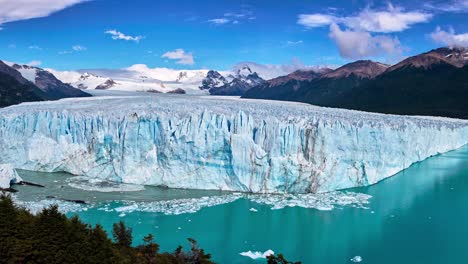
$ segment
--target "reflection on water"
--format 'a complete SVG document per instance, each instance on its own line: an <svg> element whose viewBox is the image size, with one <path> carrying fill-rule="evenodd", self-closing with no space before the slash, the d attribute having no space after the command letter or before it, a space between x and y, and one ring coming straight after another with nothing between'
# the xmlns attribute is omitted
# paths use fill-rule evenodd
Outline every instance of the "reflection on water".
<svg viewBox="0 0 468 264"><path fill-rule="evenodd" d="M136 242L148 233L153 233L164 250L173 250L188 237L196 238L202 247L211 252L219 263L261 263L238 254L249 250L263 252L269 249L283 253L293 260L300 260L304 263L352 263L350 259L357 255L362 256L364 263L466 263L468 252L465 248L468 243L468 174L468 146L459 150L435 157L414 165L403 172L376 185L362 188L356 188L349 191L371 195L367 210L357 206L341 206L329 211L298 207L288 207L273 211L271 205L261 204L242 198L210 207L206 207L194 213L172 215L136 210L121 211L113 209L128 206L127 202L106 202L78 213L83 220L92 224L99 223L109 230L113 222L123 220L133 227ZM68 176L53 174L41 174L22 171L20 176L52 185L46 190L66 195L68 199L88 199L94 202L114 200L117 195L128 201L154 201L208 197L233 194L213 192L155 189L148 187L141 191L131 192L103 193L90 192L70 187L67 183ZM19 199L38 199L45 196L44 190L19 185Z"/></svg>

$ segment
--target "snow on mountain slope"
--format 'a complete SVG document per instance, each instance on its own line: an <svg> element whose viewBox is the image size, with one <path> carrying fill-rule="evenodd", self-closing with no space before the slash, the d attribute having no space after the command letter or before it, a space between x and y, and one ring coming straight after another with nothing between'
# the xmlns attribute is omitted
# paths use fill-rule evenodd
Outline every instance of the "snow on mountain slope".
<svg viewBox="0 0 468 264"><path fill-rule="evenodd" d="M90 95L82 91L62 82L58 79L50 72L46 70L40 68L27 65L22 65L10 63L10 67L16 70L27 80L35 85L46 94L46 99L56 100L57 99L72 97L85 97Z"/></svg>
<svg viewBox="0 0 468 264"><path fill-rule="evenodd" d="M372 184L388 177L427 157L458 148L468 143L468 121L446 118L395 116L319 107L297 103L215 97L181 96L159 94L154 96L100 97L61 100L53 102L27 103L0 109L0 164L12 163L18 168L42 171L61 171L120 182L197 189L216 189L262 193L286 192L291 193L325 192L339 189Z"/></svg>
<svg viewBox="0 0 468 264"><path fill-rule="evenodd" d="M202 94L207 92L200 91L199 86L208 71L206 70L175 70L164 68L159 68L151 69L144 65L137 65L121 70L92 70L84 72L74 71L60 71L50 70L61 80L68 83L77 88L84 89L107 89L125 91L139 91L160 92L165 93L174 91L180 89L192 94Z"/></svg>
<svg viewBox="0 0 468 264"><path fill-rule="evenodd" d="M190 94L208 94L208 91L213 88L223 88L221 89L212 89L218 91L212 94L238 95L250 88L261 83L269 77L278 72L288 72L287 68L281 70L277 69L272 73L269 68L261 68L259 64L246 63L242 65L240 64L235 65L231 71L220 71L200 69L201 70L177 70L166 68L150 68L144 64L136 64L124 69L98 69L83 71L58 71L51 69L47 69L65 83L69 83L76 88L85 89L96 89L96 87L107 87L106 89L126 91L147 91L168 93L169 92L184 90ZM249 65L251 65L262 72L262 75L251 69ZM106 85L106 83L115 82L113 85Z"/></svg>

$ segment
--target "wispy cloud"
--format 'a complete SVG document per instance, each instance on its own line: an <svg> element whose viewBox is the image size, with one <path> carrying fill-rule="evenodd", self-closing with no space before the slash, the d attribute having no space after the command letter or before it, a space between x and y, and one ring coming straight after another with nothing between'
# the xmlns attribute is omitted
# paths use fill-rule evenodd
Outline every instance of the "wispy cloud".
<svg viewBox="0 0 468 264"><path fill-rule="evenodd" d="M228 12L224 13L222 17L215 18L213 19L209 19L208 22L209 22L216 25L231 24L238 24L242 22L243 21L255 20L256 19L250 6L244 5L243 4L241 11L237 12Z"/></svg>
<svg viewBox="0 0 468 264"><path fill-rule="evenodd" d="M407 12L401 8L389 4L386 10L382 10L380 11L367 8L358 13L356 16L346 16L340 17L330 14L314 13L316 14L299 14L297 23L308 28L313 28L327 26L334 24L342 24L354 30L383 33L400 32L409 28L414 24L427 22L431 19L433 15L429 13L417 11L413 11Z"/></svg>
<svg viewBox="0 0 468 264"><path fill-rule="evenodd" d="M297 40L299 41L287 41L286 44L288 46L295 46L301 44L303 44L303 41L301 40Z"/></svg>
<svg viewBox="0 0 468 264"><path fill-rule="evenodd" d="M57 53L60 55L64 55L69 54L86 51L88 49L84 46L80 45L73 45L70 50L64 50Z"/></svg>
<svg viewBox="0 0 468 264"><path fill-rule="evenodd" d="M117 40L121 40L138 42L144 38L145 37L140 35L136 36L127 35L121 32L114 29L110 30L108 30L103 33L111 35L112 39Z"/></svg>
<svg viewBox="0 0 468 264"><path fill-rule="evenodd" d="M467 13L468 11L468 0L453 0L451 1L445 1L442 3L434 3L428 2L424 4L424 7L434 12L444 12L463 13Z"/></svg>
<svg viewBox="0 0 468 264"><path fill-rule="evenodd" d="M225 24L230 22L230 20L226 18L214 18L216 19L211 19L207 21L214 24L216 24L220 25L221 24Z"/></svg>
<svg viewBox="0 0 468 264"><path fill-rule="evenodd" d="M37 50L42 50L42 48L36 45L32 45L28 47L28 49Z"/></svg>
<svg viewBox="0 0 468 264"><path fill-rule="evenodd" d="M43 63L42 62L38 60L35 60L31 61L27 63L26 64L26 65L33 66L39 66Z"/></svg>
<svg viewBox="0 0 468 264"><path fill-rule="evenodd" d="M72 50L79 52L80 51L86 51L87 49L86 47L79 45L74 45L73 47L72 45Z"/></svg>
<svg viewBox="0 0 468 264"><path fill-rule="evenodd" d="M44 0L36 1L26 0L16 0L12 1L8 0L0 0L0 24L4 24L4 23L35 18L44 17L48 16L53 13L82 2L89 1L87 0Z"/></svg>
<svg viewBox="0 0 468 264"><path fill-rule="evenodd" d="M165 58L172 60L175 60L177 64L188 65L192 65L195 63L194 60L192 53L188 53L186 52L182 49L177 49L175 50L166 52L160 57Z"/></svg>
<svg viewBox="0 0 468 264"><path fill-rule="evenodd" d="M445 45L453 47L453 46L457 46L468 47L468 32L466 33L456 34L456 33L453 28L449 28L448 32L443 30L439 27L437 27L435 31L430 34L430 36L432 40L439 44Z"/></svg>

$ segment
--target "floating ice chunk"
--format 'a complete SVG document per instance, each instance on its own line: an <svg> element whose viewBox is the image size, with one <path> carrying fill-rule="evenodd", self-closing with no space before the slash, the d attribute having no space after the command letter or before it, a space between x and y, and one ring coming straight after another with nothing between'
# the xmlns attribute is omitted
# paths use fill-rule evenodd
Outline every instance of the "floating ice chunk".
<svg viewBox="0 0 468 264"><path fill-rule="evenodd" d="M241 252L240 255L254 259L258 259L261 258L265 259L267 257L271 255L274 255L274 251L270 249L266 251L262 253L263 252L257 251L253 252L249 250L250 251L245 252Z"/></svg>
<svg viewBox="0 0 468 264"><path fill-rule="evenodd" d="M355 263L363 262L362 261L362 257L360 256L356 256L352 258L351 261Z"/></svg>
<svg viewBox="0 0 468 264"><path fill-rule="evenodd" d="M94 178L90 178L81 176L72 177L67 180L70 187L71 187L88 191L109 192L128 192L141 191L145 189L143 185L126 184L122 183L111 182L106 180Z"/></svg>
<svg viewBox="0 0 468 264"><path fill-rule="evenodd" d="M13 197L15 204L30 211L32 214L36 214L40 213L43 209L47 208L53 205L58 205L58 210L62 213L67 214L65 213L76 212L86 211L93 205L85 204L79 204L72 202L62 201L53 199L49 199L34 201L25 201L19 200L15 195Z"/></svg>
<svg viewBox="0 0 468 264"><path fill-rule="evenodd" d="M206 207L210 207L223 204L230 203L242 197L242 195L228 194L230 195L211 196L207 197L195 198L178 199L158 201L153 201L149 202L145 201L141 202L129 201L122 201L124 205L116 208L112 208L111 204L105 204L100 210L111 211L130 213L136 211L152 212L161 213L168 215L176 215L188 213L194 213Z"/></svg>
<svg viewBox="0 0 468 264"><path fill-rule="evenodd" d="M11 164L0 164L0 188L9 188L11 183L19 182L23 180L20 177L17 173L13 165Z"/></svg>
<svg viewBox="0 0 468 264"><path fill-rule="evenodd" d="M258 212L258 210L254 208L250 208L249 211L256 212Z"/></svg>
<svg viewBox="0 0 468 264"><path fill-rule="evenodd" d="M248 195L248 199L254 202L262 204L271 205L273 210L282 209L286 207L293 207L314 208L318 210L323 210L328 211L333 209L337 206L351 206L366 209L365 205L369 203L369 199L373 196L367 194L351 192L335 191L337 192L332 192L320 194L280 194L252 195Z"/></svg>

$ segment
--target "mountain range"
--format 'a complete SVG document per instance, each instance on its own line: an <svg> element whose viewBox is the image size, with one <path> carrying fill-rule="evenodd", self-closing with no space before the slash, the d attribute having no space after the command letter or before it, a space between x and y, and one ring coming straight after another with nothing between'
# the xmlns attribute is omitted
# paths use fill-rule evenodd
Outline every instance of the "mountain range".
<svg viewBox="0 0 468 264"><path fill-rule="evenodd" d="M173 70L165 68L150 69L143 65L137 65L121 70L65 71L60 71L10 63L6 64L0 61L0 107L29 101L52 100L69 97L91 96L84 91L91 89L137 91L158 93L234 95L244 98L277 100L302 102L322 106L395 114L444 116L468 119L468 48L453 47L436 49L405 59L394 66L368 60L360 60L342 66L336 69L320 68L298 70L286 75L267 80L261 76L247 64L238 65L231 71L199 70Z"/></svg>
<svg viewBox="0 0 468 264"><path fill-rule="evenodd" d="M2 107L23 102L50 100L55 100L70 97L85 97L90 95L82 91L62 82L49 72L39 68L23 65L14 64L9 65L0 60L0 107Z"/></svg>
<svg viewBox="0 0 468 264"><path fill-rule="evenodd" d="M440 48L408 58L392 66L370 61L358 61L347 64L337 69L306 73L297 72L270 80L249 90L244 94L242 98L268 99L304 102L316 105L395 114L444 116L462 118L468 118L468 65L468 49L462 48Z"/></svg>

